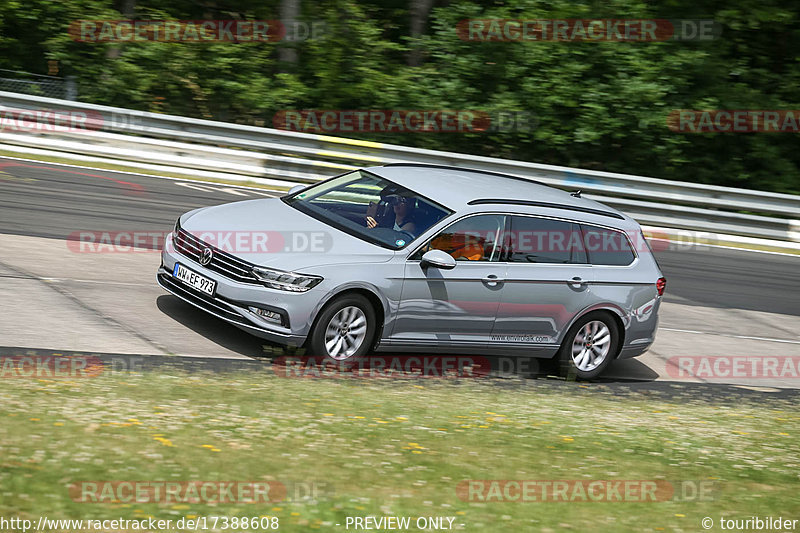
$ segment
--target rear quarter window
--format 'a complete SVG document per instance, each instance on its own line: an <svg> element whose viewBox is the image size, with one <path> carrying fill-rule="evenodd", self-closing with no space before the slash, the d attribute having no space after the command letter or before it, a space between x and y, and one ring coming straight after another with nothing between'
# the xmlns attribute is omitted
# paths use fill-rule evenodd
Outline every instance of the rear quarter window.
<svg viewBox="0 0 800 533"><path fill-rule="evenodd" d="M594 265L615 266L626 266L632 264L636 256L625 233L621 231L589 225L581 225L584 241L584 246L587 253L589 262Z"/></svg>

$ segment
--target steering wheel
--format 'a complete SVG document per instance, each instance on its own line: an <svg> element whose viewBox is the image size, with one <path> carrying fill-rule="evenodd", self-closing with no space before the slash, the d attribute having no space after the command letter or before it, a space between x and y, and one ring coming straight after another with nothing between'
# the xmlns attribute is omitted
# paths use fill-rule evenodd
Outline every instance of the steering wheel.
<svg viewBox="0 0 800 533"><path fill-rule="evenodd" d="M400 233L407 235L409 238L409 243L411 239L412 240L413 240L417 237L410 232L406 230L401 230L403 229L399 230L396 230Z"/></svg>

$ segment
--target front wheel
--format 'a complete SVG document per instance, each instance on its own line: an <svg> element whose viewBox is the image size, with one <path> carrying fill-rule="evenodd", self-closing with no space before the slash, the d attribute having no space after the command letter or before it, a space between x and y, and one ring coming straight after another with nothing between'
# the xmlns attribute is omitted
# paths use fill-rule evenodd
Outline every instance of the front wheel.
<svg viewBox="0 0 800 533"><path fill-rule="evenodd" d="M618 325L611 316L604 312L590 313L579 320L571 327L566 336L559 351L559 360L562 374L569 379L577 379L586 380L594 378L603 372L618 351L620 334Z"/></svg>
<svg viewBox="0 0 800 533"><path fill-rule="evenodd" d="M337 298L325 307L316 321L310 336L310 347L312 355L325 356L337 361L343 361L354 360L362 356L369 350L376 328L375 312L370 302L363 296L356 294L352 294Z"/></svg>

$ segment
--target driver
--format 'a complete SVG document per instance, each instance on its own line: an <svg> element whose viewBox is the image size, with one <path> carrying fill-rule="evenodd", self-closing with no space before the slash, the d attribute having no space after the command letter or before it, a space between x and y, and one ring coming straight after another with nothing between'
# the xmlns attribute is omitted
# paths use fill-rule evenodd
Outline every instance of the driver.
<svg viewBox="0 0 800 533"><path fill-rule="evenodd" d="M416 226L413 220L416 208L416 198L410 193L404 194L395 194L387 195L384 199L387 203L393 207L394 215L394 219L392 227L395 231L404 231L416 236ZM371 202L367 210L366 222L368 228L374 228L379 226L376 216L378 205ZM388 226L389 224L380 224Z"/></svg>

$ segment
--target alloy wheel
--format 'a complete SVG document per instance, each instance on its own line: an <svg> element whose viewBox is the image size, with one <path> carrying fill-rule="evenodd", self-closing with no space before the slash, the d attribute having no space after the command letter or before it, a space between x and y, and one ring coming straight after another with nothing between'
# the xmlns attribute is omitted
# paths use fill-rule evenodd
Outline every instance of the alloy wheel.
<svg viewBox="0 0 800 533"><path fill-rule="evenodd" d="M367 331L367 318L365 314L358 306L347 306L338 311L331 319L326 328L324 342L328 355L335 360L344 360L354 355L361 346L365 339Z"/></svg>
<svg viewBox="0 0 800 533"><path fill-rule="evenodd" d="M605 360L609 353L611 345L611 333L607 325L603 321L595 320L587 323L580 329L576 335L572 345L572 359L576 368L582 371L587 372L591 371L598 367Z"/></svg>

